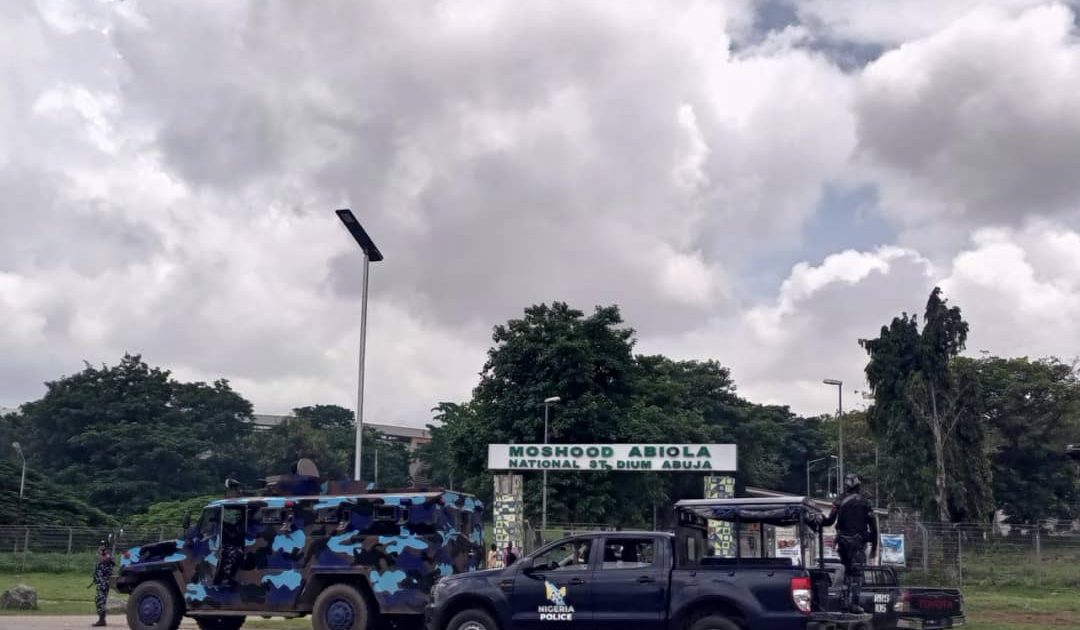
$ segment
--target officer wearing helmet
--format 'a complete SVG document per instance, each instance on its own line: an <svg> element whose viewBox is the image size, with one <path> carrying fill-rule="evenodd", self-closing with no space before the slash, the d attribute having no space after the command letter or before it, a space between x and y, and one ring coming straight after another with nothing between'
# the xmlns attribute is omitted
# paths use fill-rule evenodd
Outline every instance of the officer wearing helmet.
<svg viewBox="0 0 1080 630"><path fill-rule="evenodd" d="M111 549L107 540L101 540L98 547L97 558L91 586L96 588L95 603L98 619L96 623L90 624L94 627L106 627L106 617L108 596L113 569L115 565Z"/></svg>
<svg viewBox="0 0 1080 630"><path fill-rule="evenodd" d="M845 603L852 613L863 613L862 608L858 604L863 582L863 566L867 563L866 546L868 542L871 546L871 558L877 555L878 535L877 523L871 505L861 494L861 479L855 474L846 474L844 480L844 493L835 502L829 515L820 525L825 526L836 525L836 543L841 562L844 568L844 585Z"/></svg>

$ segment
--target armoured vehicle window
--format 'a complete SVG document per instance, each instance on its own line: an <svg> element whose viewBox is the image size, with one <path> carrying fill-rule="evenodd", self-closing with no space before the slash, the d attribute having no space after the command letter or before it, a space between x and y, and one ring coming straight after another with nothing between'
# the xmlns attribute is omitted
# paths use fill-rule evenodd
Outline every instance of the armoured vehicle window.
<svg viewBox="0 0 1080 630"><path fill-rule="evenodd" d="M607 538L604 544L603 569L642 568L649 566L654 562L655 550L654 540L650 538Z"/></svg>
<svg viewBox="0 0 1080 630"><path fill-rule="evenodd" d="M392 521L396 522L398 519L398 509L396 506L376 505L374 508L374 521Z"/></svg>
<svg viewBox="0 0 1080 630"><path fill-rule="evenodd" d="M589 557L592 541L579 539L565 542L537 556L534 561L534 566L538 571L584 570L588 568Z"/></svg>
<svg viewBox="0 0 1080 630"><path fill-rule="evenodd" d="M261 507L257 512L255 516L256 521L263 524L280 524L283 520L283 510L279 508L273 508Z"/></svg>
<svg viewBox="0 0 1080 630"><path fill-rule="evenodd" d="M224 510L223 523L226 525L238 525L242 524L244 512L241 506L234 505L230 505Z"/></svg>
<svg viewBox="0 0 1080 630"><path fill-rule="evenodd" d="M335 508L324 508L317 511L316 516L316 523L337 523L339 519L338 514L338 510Z"/></svg>
<svg viewBox="0 0 1080 630"><path fill-rule="evenodd" d="M204 510L200 519L199 528L200 535L205 538L216 536L220 533L221 517L221 511L220 507L209 507Z"/></svg>

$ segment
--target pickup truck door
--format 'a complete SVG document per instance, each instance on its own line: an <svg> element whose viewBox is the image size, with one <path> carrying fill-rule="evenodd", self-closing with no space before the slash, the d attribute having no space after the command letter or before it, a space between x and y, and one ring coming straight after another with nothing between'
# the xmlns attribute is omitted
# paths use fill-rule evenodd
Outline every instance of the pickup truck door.
<svg viewBox="0 0 1080 630"><path fill-rule="evenodd" d="M514 630L590 630L593 626L592 603L592 565L597 539L586 537L561 541L547 548L530 558L533 564L532 569L519 571L514 579L511 603Z"/></svg>
<svg viewBox="0 0 1080 630"><path fill-rule="evenodd" d="M666 539L653 536L609 536L603 540L600 562L593 574L593 604L594 626L600 630L622 630L628 628L639 630L660 630L666 626L670 563L669 543Z"/></svg>

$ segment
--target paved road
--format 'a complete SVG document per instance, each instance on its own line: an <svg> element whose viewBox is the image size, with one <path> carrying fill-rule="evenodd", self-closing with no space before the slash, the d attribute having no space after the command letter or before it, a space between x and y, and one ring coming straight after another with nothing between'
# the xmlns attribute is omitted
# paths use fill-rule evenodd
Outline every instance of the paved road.
<svg viewBox="0 0 1080 630"><path fill-rule="evenodd" d="M0 630L86 630L90 628L90 624L96 621L96 617L86 615L70 616L5 616L0 616ZM275 628L283 630L287 627L296 628L298 624L304 625L299 621L294 621L285 626L284 620L280 619L266 620L258 619L248 624L256 628ZM127 625L123 615L110 615L108 619L110 628L126 629ZM198 630L197 626L193 620L185 617L180 627L183 630Z"/></svg>
<svg viewBox="0 0 1080 630"><path fill-rule="evenodd" d="M0 630L87 630L92 622L96 621L96 617L82 615L78 616L0 616ZM109 617L109 628L127 628L126 620L121 616ZM197 629L196 624L190 619L185 619L180 627L184 629Z"/></svg>

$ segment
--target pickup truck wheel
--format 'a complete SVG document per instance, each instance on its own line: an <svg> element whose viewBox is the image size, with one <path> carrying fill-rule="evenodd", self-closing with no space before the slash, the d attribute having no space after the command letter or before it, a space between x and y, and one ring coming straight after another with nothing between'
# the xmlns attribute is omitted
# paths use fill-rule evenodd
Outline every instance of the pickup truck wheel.
<svg viewBox="0 0 1080 630"><path fill-rule="evenodd" d="M150 580L141 583L134 589L129 597L126 609L126 615L129 627L133 630L176 630L180 624L182 613L179 598L174 588L160 580Z"/></svg>
<svg viewBox="0 0 1080 630"><path fill-rule="evenodd" d="M200 617L196 618L196 622L200 630L239 630L245 622L245 616L221 616L217 617Z"/></svg>
<svg viewBox="0 0 1080 630"><path fill-rule="evenodd" d="M700 618L690 625L690 630L740 630L740 626L726 617L715 615Z"/></svg>
<svg viewBox="0 0 1080 630"><path fill-rule="evenodd" d="M447 626L446 630L498 630L497 624L488 613L481 609L467 609L455 615Z"/></svg>
<svg viewBox="0 0 1080 630"><path fill-rule="evenodd" d="M314 630L368 630L371 616L367 599L353 586L346 584L335 584L324 589L316 599L312 613L312 623Z"/></svg>

